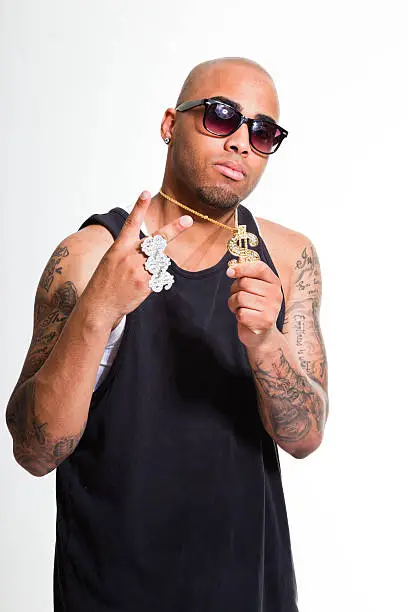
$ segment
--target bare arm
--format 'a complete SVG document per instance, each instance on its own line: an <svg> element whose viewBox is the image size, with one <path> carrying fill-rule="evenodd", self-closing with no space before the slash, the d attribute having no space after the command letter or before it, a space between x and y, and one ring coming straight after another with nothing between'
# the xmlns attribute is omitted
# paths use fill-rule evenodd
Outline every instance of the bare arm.
<svg viewBox="0 0 408 612"><path fill-rule="evenodd" d="M13 452L18 463L33 475L40 476L51 471L75 449L84 431L98 367L110 332L110 325L92 311L92 305L82 293L99 260L114 238L94 239L99 229L87 228L80 234L68 238L57 247L44 270L37 289L34 308L34 325L33 336L21 374L8 403L6 413L6 421L13 440Z"/></svg>
<svg viewBox="0 0 408 612"><path fill-rule="evenodd" d="M13 448L16 460L33 475L44 475L52 470L74 451L84 431L99 364L111 330L123 316L135 310L152 291L150 287L151 274L143 267L147 257L140 250L140 227L151 200L149 192L140 196L125 222L115 243L106 229L100 226L88 226L58 246L42 275L36 294L33 339L19 380L7 406L6 420L14 442ZM162 233L171 241L194 222L191 217L181 216L154 233Z"/></svg>
<svg viewBox="0 0 408 612"><path fill-rule="evenodd" d="M328 413L327 378L327 363L324 345L319 323L319 313L321 298L321 275L318 257L312 244L308 241L300 252L293 269L292 285L286 306L286 316L283 333L274 333L266 345L248 353L257 390L259 410L265 427L268 432L282 448L297 458L305 457L318 447L322 440Z"/></svg>

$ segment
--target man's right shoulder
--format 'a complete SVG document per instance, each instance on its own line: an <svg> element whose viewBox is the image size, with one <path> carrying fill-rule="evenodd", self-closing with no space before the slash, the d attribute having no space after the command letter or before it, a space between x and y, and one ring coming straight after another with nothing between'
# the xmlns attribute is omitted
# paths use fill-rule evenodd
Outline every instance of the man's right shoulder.
<svg viewBox="0 0 408 612"><path fill-rule="evenodd" d="M110 231L104 226L100 224L91 224L67 236L59 245L60 247L65 246L76 259L79 264L79 258L83 259L84 263L88 262L91 265L100 260L107 251L114 243L114 238Z"/></svg>
<svg viewBox="0 0 408 612"><path fill-rule="evenodd" d="M114 242L114 238L108 229L99 224L91 224L65 237L53 250L43 271L37 288L51 296L56 286L68 281L75 282L78 297L83 291L101 260Z"/></svg>
<svg viewBox="0 0 408 612"><path fill-rule="evenodd" d="M114 238L111 232L104 226L97 223L93 223L75 232L68 237L70 240L71 238L79 243L84 242L88 242L92 246L96 248L103 248L108 244L108 248L113 244Z"/></svg>

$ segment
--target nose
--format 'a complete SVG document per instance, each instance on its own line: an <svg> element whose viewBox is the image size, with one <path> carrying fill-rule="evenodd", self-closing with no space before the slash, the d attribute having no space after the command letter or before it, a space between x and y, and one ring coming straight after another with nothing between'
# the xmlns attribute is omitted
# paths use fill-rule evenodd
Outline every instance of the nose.
<svg viewBox="0 0 408 612"><path fill-rule="evenodd" d="M239 129L229 136L225 138L224 146L225 150L235 152L244 157L248 156L250 148L248 126L244 123Z"/></svg>

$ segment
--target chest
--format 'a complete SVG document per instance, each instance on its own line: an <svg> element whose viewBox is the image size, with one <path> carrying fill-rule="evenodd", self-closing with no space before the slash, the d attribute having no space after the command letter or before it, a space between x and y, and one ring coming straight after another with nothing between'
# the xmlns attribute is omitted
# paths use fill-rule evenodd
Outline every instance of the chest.
<svg viewBox="0 0 408 612"><path fill-rule="evenodd" d="M182 270L190 274L206 271L222 265L225 273L228 267L228 261L235 257L227 251L227 243L230 235L225 235L225 240L220 240L218 235L212 234L199 241L189 243L180 239L169 242L166 248L166 253L179 270ZM283 292L286 298L289 296L292 279L291 269L286 264L285 253L280 253L278 244L273 244L268 235L262 235L266 247L278 273L282 286ZM145 235L150 234L144 222L141 228Z"/></svg>

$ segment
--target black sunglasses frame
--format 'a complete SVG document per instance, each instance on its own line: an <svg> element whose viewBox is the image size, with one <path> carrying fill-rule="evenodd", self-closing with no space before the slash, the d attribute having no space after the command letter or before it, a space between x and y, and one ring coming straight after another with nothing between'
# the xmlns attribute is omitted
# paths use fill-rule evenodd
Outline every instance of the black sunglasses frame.
<svg viewBox="0 0 408 612"><path fill-rule="evenodd" d="M209 132L219 137L223 138L229 136L239 129L245 122L248 125L249 139L251 146L258 152L264 155L270 155L276 152L287 135L288 137L288 131L283 128L273 121L268 121L264 119L252 119L245 116L233 106L216 98L205 98L185 102L176 107L175 111L183 112L202 105L205 105L205 109L203 115L203 127ZM221 104L230 108L241 118L237 126L231 131L226 134L221 135L214 132L205 125L208 109L213 104ZM273 151L269 152L262 151L255 146L252 141L252 136L253 126L257 123L266 123L272 125L281 131L281 136L277 146Z"/></svg>

